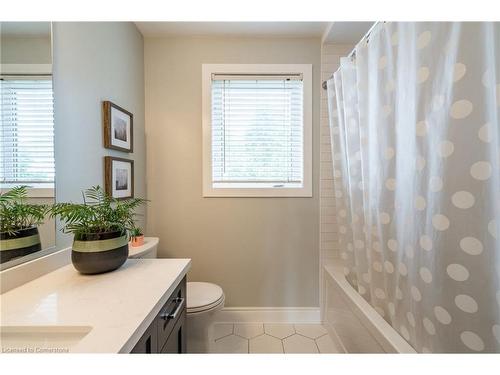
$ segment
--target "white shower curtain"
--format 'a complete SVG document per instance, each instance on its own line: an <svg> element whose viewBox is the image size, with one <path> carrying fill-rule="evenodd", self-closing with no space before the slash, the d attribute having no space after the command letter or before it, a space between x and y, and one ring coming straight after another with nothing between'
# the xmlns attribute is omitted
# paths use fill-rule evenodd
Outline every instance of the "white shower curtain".
<svg viewBox="0 0 500 375"><path fill-rule="evenodd" d="M342 58L340 68L328 82L330 121L340 248L347 279L372 306L419 352L500 352L500 241L498 237L500 216L500 23L379 23L368 38L356 45L355 58Z"/></svg>

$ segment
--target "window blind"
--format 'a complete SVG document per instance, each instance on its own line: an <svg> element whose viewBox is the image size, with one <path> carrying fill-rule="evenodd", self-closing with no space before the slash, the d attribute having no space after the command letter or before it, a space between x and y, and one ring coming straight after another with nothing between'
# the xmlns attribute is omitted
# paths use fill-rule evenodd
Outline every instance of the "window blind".
<svg viewBox="0 0 500 375"><path fill-rule="evenodd" d="M0 81L1 103L0 153L2 160L0 164L0 182L5 183L50 183L54 181L55 170L54 161L54 131L53 108L53 96L52 81L50 77L41 78L4 78Z"/></svg>
<svg viewBox="0 0 500 375"><path fill-rule="evenodd" d="M277 187L301 187L303 182L303 82L300 76L243 76L213 75L212 81L212 177L214 186L229 187L228 183L240 186L244 184L271 185Z"/></svg>

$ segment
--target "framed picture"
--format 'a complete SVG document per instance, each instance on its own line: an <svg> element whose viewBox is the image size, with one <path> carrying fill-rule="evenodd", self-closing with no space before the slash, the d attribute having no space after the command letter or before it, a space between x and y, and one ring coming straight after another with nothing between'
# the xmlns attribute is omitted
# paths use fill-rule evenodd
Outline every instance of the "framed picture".
<svg viewBox="0 0 500 375"><path fill-rule="evenodd" d="M105 190L107 194L118 199L134 198L134 164L133 160L126 159L108 156L105 156Z"/></svg>
<svg viewBox="0 0 500 375"><path fill-rule="evenodd" d="M133 114L113 103L109 101L103 101L103 116L104 138L104 147L106 148L129 152L129 153L133 152Z"/></svg>

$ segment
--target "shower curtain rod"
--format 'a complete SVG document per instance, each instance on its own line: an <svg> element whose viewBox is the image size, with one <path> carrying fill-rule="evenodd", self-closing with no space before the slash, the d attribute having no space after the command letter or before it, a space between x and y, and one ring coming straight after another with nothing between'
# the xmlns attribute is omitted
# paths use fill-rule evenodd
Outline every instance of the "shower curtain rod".
<svg viewBox="0 0 500 375"><path fill-rule="evenodd" d="M362 41L366 39L368 44L369 38L372 32L376 26L380 23L384 23L387 21L376 21L369 29L360 40L358 44ZM356 49L355 46L347 56L349 58L354 58L356 55ZM324 80L322 84L322 87L325 91L327 88L327 80ZM334 77L332 75L330 78Z"/></svg>

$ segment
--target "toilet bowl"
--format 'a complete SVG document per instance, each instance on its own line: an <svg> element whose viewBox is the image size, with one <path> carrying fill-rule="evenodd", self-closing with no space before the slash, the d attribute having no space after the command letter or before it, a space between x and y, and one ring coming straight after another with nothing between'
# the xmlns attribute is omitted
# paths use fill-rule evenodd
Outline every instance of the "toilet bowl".
<svg viewBox="0 0 500 375"><path fill-rule="evenodd" d="M187 282L187 353L207 353L211 352L210 337L210 332L212 328L216 314L224 307L225 297L223 291L218 285L205 282Z"/></svg>

